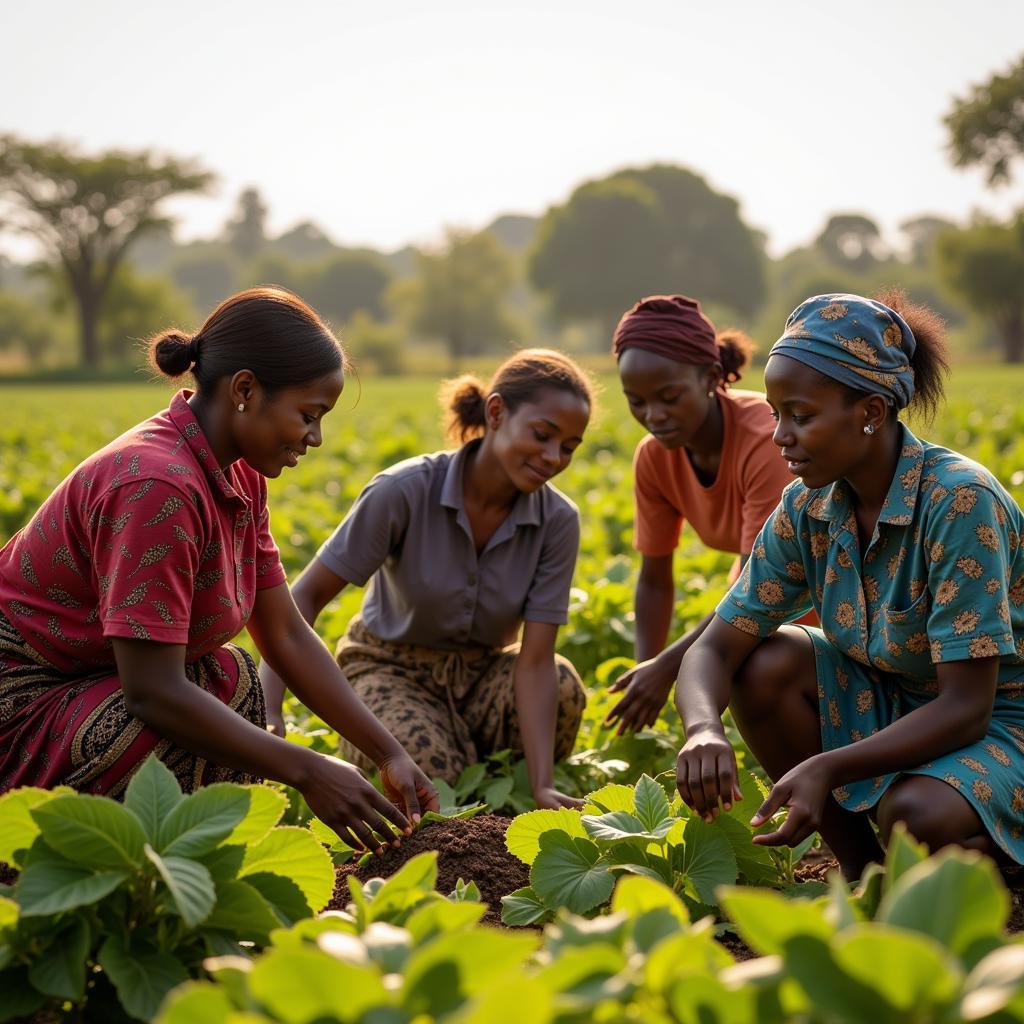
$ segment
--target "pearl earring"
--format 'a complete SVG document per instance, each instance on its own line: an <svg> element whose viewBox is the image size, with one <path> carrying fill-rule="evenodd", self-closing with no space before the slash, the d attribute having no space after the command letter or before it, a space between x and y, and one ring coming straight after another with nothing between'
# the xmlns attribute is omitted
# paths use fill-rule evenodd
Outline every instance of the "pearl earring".
<svg viewBox="0 0 1024 1024"><path fill-rule="evenodd" d="M866 435L872 435L874 432L874 428L872 424L869 423L864 426L863 431Z"/></svg>
<svg viewBox="0 0 1024 1024"><path fill-rule="evenodd" d="M707 392L707 397L713 397L715 393L714 390L711 390Z"/></svg>
<svg viewBox="0 0 1024 1024"><path fill-rule="evenodd" d="M238 412L244 412L245 410L245 404L240 402L237 407Z"/></svg>

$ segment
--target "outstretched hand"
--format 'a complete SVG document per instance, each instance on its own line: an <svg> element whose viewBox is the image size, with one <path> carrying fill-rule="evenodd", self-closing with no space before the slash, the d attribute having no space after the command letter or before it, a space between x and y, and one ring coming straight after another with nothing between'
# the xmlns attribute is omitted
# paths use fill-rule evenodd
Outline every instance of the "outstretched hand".
<svg viewBox="0 0 1024 1024"><path fill-rule="evenodd" d="M404 808L408 821L415 825L419 823L422 811L439 811L439 798L436 790L425 774L408 755L404 754L385 761L378 766L381 780L386 796L395 807Z"/></svg>
<svg viewBox="0 0 1024 1024"><path fill-rule="evenodd" d="M668 698L674 679L670 674L668 678L655 659L650 659L635 666L617 679L609 687L607 692L614 693L625 691L625 696L617 702L606 717L605 724L611 726L618 720L617 736L629 731L636 731L655 724Z"/></svg>
<svg viewBox="0 0 1024 1024"><path fill-rule="evenodd" d="M684 803L693 809L707 822L713 821L722 810L729 811L733 802L744 799L738 785L738 775L735 752L723 732L713 729L705 729L690 736L677 757L676 776L677 788Z"/></svg>
<svg viewBox="0 0 1024 1024"><path fill-rule="evenodd" d="M816 758L812 757L794 767L777 782L749 823L756 829L771 819L773 815L783 807L789 807L789 812L785 820L775 831L753 836L753 842L758 845L773 846L782 845L795 846L819 828L823 811L832 787L827 773Z"/></svg>
<svg viewBox="0 0 1024 1024"><path fill-rule="evenodd" d="M565 795L553 787L545 787L535 792L534 797L539 809L557 810L564 807L579 810L584 806L584 800Z"/></svg>

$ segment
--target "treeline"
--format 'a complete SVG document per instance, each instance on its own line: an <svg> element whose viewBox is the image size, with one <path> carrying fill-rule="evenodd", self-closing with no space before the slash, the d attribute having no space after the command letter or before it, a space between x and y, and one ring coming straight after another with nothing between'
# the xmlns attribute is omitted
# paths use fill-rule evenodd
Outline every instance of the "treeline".
<svg viewBox="0 0 1024 1024"><path fill-rule="evenodd" d="M910 218L888 242L866 212L843 212L827 218L816 237L777 260L766 256L764 237L744 221L738 203L686 168L668 165L629 168L581 185L541 217L504 215L480 231L451 229L435 247L385 253L339 245L311 221L274 236L267 232L267 206L256 189L244 190L231 217L213 239L177 243L164 208L172 196L207 191L215 175L194 163L143 152L85 154L62 142L34 143L10 135L0 137L0 193L6 201L0 232L30 235L46 257L32 266L0 261L0 370L75 365L90 369L139 365L135 341L169 324L193 327L223 297L249 285L275 283L297 291L336 326L362 367L384 373L457 366L467 358L523 343L552 344L577 352L606 351L617 316L644 293L681 291L698 296L720 326L739 325L765 344L775 339L789 311L808 294L839 290L869 292L894 284L945 314L959 350L990 350L1011 363L1024 359L1024 212L1005 224L983 220L961 225L927 213ZM1024 151L1024 58L954 102L946 120L952 162L985 167L993 188L1007 182Z"/></svg>

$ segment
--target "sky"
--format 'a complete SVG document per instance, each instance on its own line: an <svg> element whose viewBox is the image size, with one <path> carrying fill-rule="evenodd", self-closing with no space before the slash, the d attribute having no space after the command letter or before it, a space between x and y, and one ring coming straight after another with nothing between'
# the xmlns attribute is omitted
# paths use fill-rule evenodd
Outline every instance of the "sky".
<svg viewBox="0 0 1024 1024"><path fill-rule="evenodd" d="M867 212L890 234L906 218L927 212L962 221L979 209L1001 216L1024 203L1024 172L1007 189L989 190L980 170L955 170L948 161L942 117L953 99L1024 52L1024 4L1017 0L889 0L696 3L689 0L430 0L286 0L183 0L159 5L130 0L59 0L29 5L6 0L0 37L0 130L38 140L61 136L89 150L152 147L196 160L219 176L211 195L173 201L181 239L213 235L231 213L240 190L255 185L264 196L273 233L311 219L340 244L390 249L437 240L446 226L481 227L504 212L538 214L566 200L577 185L622 167L669 161L687 167L739 201L745 222L765 233L774 256L813 238L833 212Z"/></svg>

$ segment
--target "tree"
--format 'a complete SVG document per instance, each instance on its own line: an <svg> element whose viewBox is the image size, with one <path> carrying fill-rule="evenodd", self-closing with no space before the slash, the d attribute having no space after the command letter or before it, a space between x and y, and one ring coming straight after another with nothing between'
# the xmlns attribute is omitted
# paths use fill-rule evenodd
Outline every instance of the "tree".
<svg viewBox="0 0 1024 1024"><path fill-rule="evenodd" d="M170 221L160 213L161 204L172 195L206 190L213 176L193 163L142 151L109 150L94 156L83 155L67 142L30 143L12 135L0 136L0 194L11 209L4 226L34 238L40 243L48 259L60 266L73 295L79 322L81 362L90 368L99 362L97 326L106 295L128 247L144 233Z"/></svg>
<svg viewBox="0 0 1024 1024"><path fill-rule="evenodd" d="M55 323L38 309L38 304L18 295L0 291L0 354L20 349L29 365L38 366L44 362L55 341Z"/></svg>
<svg viewBox="0 0 1024 1024"><path fill-rule="evenodd" d="M237 211L234 217L226 224L224 233L226 242L239 259L248 260L254 257L263 247L266 242L265 225L267 210L258 190L254 188L249 188L242 191L239 197Z"/></svg>
<svg viewBox="0 0 1024 1024"><path fill-rule="evenodd" d="M898 226L910 244L910 257L913 263L919 266L926 266L930 263L937 240L943 232L956 227L954 223L940 216L924 214L904 221Z"/></svg>
<svg viewBox="0 0 1024 1024"><path fill-rule="evenodd" d="M736 200L713 191L702 178L678 166L657 165L618 172L607 178L579 186L563 206L550 208L541 222L529 264L531 283L547 294L559 318L596 318L608 336L618 316L642 296L662 292L681 292L746 313L754 312L764 299L764 257L759 239L741 220Z"/></svg>
<svg viewBox="0 0 1024 1024"><path fill-rule="evenodd" d="M938 270L951 288L960 293L971 308L991 319L1002 339L1004 359L1010 363L1019 363L1024 357L1024 212L1009 224L980 222L965 230L944 232L937 242Z"/></svg>
<svg viewBox="0 0 1024 1024"><path fill-rule="evenodd" d="M990 186L1010 182L1012 163L1024 156L1024 54L1020 59L1003 74L996 73L987 81L973 87L967 96L954 99L953 107L943 120L949 131L949 148L954 164L959 167L979 165L985 170Z"/></svg>
<svg viewBox="0 0 1024 1024"><path fill-rule="evenodd" d="M177 286L189 292L197 308L204 313L209 312L237 289L237 268L230 251L220 244L199 243L182 249L170 268L170 274Z"/></svg>
<svg viewBox="0 0 1024 1024"><path fill-rule="evenodd" d="M396 282L391 291L390 299L416 332L441 340L446 344L454 369L463 357L495 349L516 338L519 327L505 309L505 297L513 281L511 261L494 237L486 232L472 233L450 229L442 248L417 253L417 275L412 279Z"/></svg>
<svg viewBox="0 0 1024 1024"><path fill-rule="evenodd" d="M882 255L880 231L876 223L868 217L857 213L833 214L813 244L829 262L838 267L859 272L869 270Z"/></svg>
<svg viewBox="0 0 1024 1024"><path fill-rule="evenodd" d="M275 254L282 254L290 259L298 261L307 261L325 256L337 248L328 236L314 223L304 220L270 242Z"/></svg>
<svg viewBox="0 0 1024 1024"><path fill-rule="evenodd" d="M348 322L356 311L363 310L378 318L384 315L384 295L393 277L386 264L376 254L361 252L347 252L331 257L306 271L302 294L320 313L338 325Z"/></svg>

